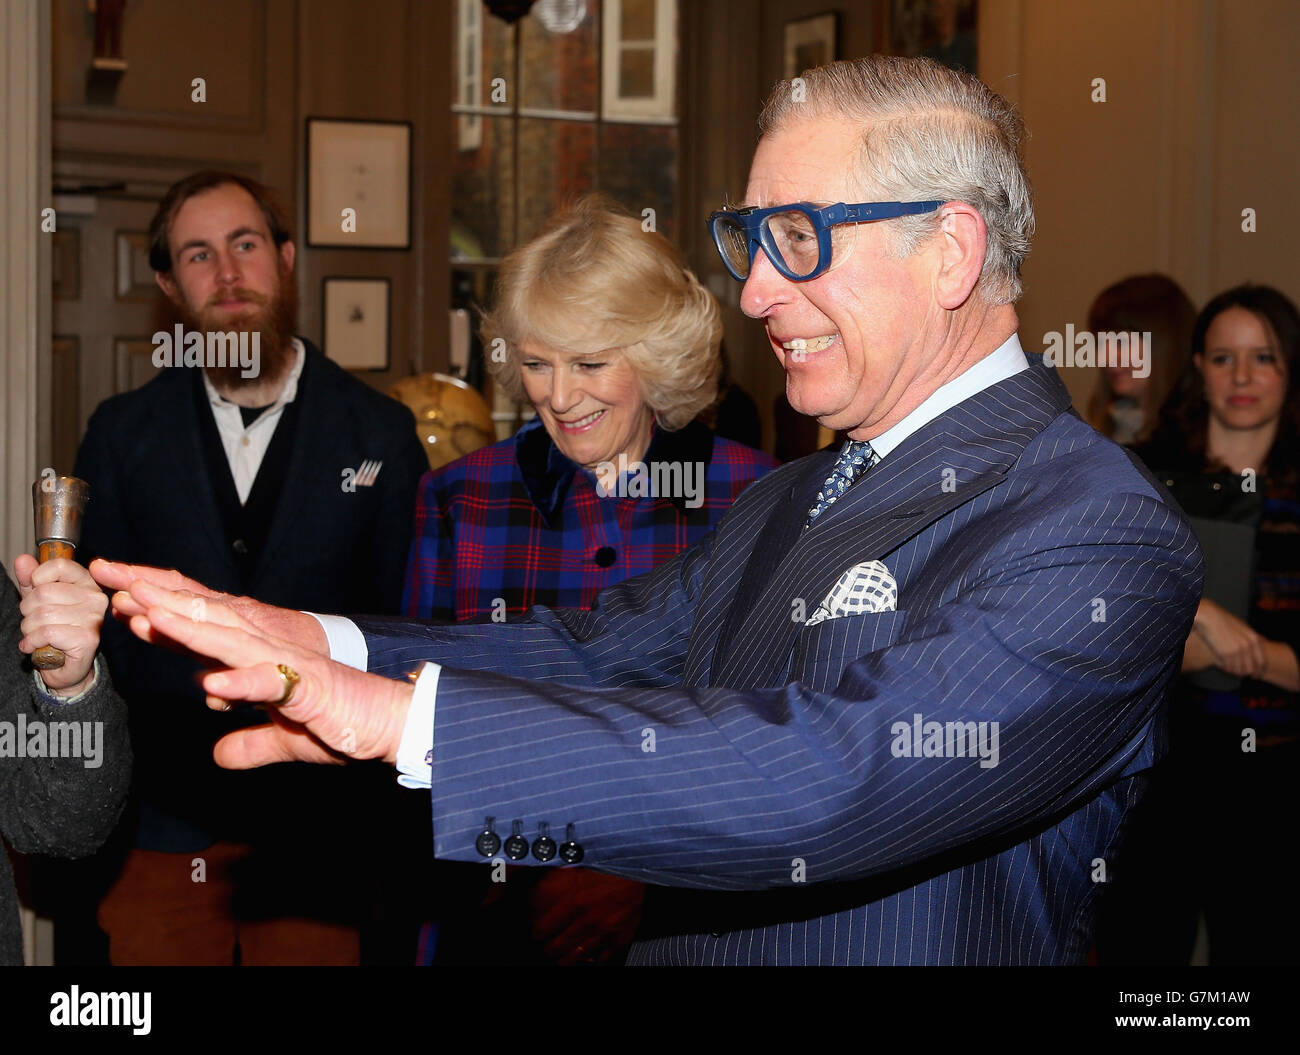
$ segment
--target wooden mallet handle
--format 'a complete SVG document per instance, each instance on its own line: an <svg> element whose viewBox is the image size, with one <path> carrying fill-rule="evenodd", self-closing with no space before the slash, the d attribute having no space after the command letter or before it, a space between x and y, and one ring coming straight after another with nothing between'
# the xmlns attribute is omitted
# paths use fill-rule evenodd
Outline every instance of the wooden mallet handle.
<svg viewBox="0 0 1300 1055"><path fill-rule="evenodd" d="M75 559L75 549L80 537L82 517L89 490L86 482L74 477L52 477L46 476L33 483L33 503L38 557L40 564L58 558ZM33 666L40 670L59 669L65 664L66 656L62 649L47 645L34 650L31 659Z"/></svg>

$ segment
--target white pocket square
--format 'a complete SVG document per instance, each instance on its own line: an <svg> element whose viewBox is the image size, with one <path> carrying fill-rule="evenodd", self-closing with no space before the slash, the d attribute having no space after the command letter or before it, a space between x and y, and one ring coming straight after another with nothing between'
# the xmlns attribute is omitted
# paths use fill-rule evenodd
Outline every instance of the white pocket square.
<svg viewBox="0 0 1300 1055"><path fill-rule="evenodd" d="M804 625L810 627L829 619L861 614L897 610L897 583L885 565L876 559L855 565L845 572Z"/></svg>

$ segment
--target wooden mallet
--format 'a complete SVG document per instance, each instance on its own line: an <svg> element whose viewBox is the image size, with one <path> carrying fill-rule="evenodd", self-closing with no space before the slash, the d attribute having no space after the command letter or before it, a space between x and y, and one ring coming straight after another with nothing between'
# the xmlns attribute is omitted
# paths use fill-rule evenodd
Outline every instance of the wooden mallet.
<svg viewBox="0 0 1300 1055"><path fill-rule="evenodd" d="M75 559L75 551L80 539L84 510L89 494L89 485L77 477L45 475L33 484L33 505L38 560L42 563L58 558ZM34 667L41 670L57 669L63 666L66 658L65 653L56 647L48 645L36 649L31 658Z"/></svg>

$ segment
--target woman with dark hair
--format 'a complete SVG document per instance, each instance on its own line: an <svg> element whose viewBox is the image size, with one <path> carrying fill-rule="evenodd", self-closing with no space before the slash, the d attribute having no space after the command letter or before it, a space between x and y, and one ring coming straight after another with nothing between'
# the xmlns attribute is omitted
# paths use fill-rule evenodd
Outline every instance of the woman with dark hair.
<svg viewBox="0 0 1300 1055"><path fill-rule="evenodd" d="M1087 326L1095 334L1151 334L1146 376L1124 365L1103 365L1087 409L1087 421L1100 432L1122 445L1146 440L1156 425L1158 411L1185 366L1196 310L1184 291L1174 280L1162 274L1154 273L1126 278L1102 290L1089 309Z"/></svg>
<svg viewBox="0 0 1300 1055"><path fill-rule="evenodd" d="M1297 382L1300 313L1284 295L1267 286L1243 285L1212 298L1195 321L1191 361L1169 396L1152 440L1138 451L1183 506L1201 540L1206 560L1206 590L1186 644L1182 677L1171 703L1170 754L1156 772L1127 845L1133 849L1115 865L1115 900L1105 907L1097 945L1103 962L1188 963L1199 910L1205 913L1211 963L1293 963L1300 949L1300 906L1289 890L1291 838L1284 833L1300 807L1300 482L1300 399Z"/></svg>

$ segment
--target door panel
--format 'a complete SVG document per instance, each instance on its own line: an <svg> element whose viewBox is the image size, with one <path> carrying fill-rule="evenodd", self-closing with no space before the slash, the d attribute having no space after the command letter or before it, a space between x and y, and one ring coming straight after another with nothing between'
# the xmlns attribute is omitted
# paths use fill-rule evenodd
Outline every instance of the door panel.
<svg viewBox="0 0 1300 1055"><path fill-rule="evenodd" d="M152 200L102 195L96 198L92 215L59 214L55 252L54 345L52 419L56 470L71 473L78 444L91 414L102 401L115 394L138 387L155 374L150 335L173 324L172 309L156 286L147 258L147 229L157 204Z"/></svg>

